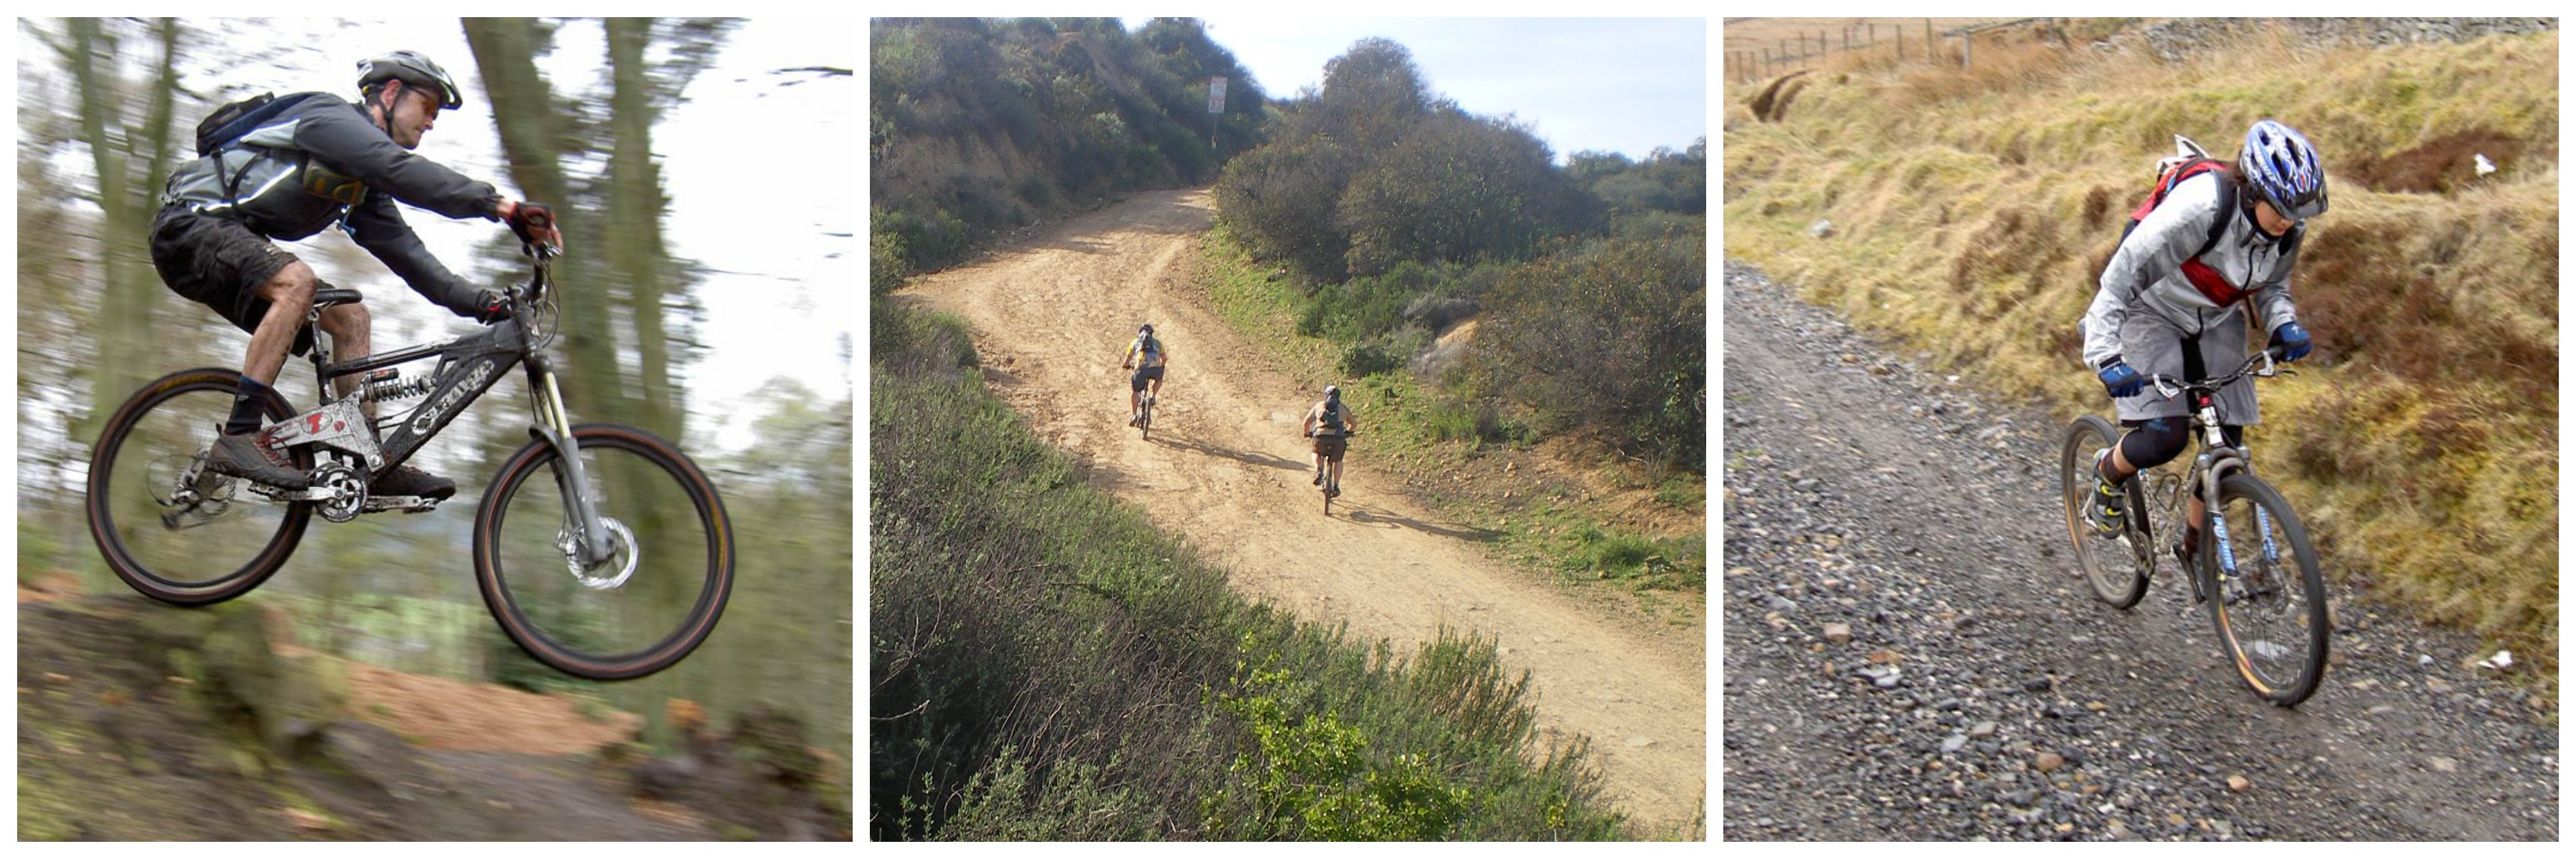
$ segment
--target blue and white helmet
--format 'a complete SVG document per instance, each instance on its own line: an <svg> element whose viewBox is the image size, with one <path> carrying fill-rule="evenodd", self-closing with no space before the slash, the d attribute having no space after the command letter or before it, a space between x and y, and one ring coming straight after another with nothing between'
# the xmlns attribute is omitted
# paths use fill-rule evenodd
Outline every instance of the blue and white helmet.
<svg viewBox="0 0 2576 859"><path fill-rule="evenodd" d="M2238 169L2248 182L2277 212L2290 219L2301 220L2324 213L2328 207L2326 184L2320 159L2314 147L2297 131L2275 120L2263 119L2253 124L2247 133L2238 161Z"/></svg>

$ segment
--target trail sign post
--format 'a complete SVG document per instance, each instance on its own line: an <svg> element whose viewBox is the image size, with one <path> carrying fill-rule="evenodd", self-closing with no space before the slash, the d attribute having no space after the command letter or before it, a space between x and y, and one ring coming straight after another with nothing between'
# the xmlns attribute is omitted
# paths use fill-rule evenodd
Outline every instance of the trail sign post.
<svg viewBox="0 0 2576 859"><path fill-rule="evenodd" d="M1223 76L1212 76L1209 80L1208 112L1211 117L1211 130L1210 143L1212 151L1216 148L1218 123L1224 109L1227 78Z"/></svg>

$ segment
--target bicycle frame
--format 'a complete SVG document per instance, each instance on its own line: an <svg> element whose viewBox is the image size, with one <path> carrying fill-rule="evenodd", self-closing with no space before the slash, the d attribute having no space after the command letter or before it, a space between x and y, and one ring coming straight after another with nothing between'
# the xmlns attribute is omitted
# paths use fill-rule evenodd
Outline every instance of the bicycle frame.
<svg viewBox="0 0 2576 859"><path fill-rule="evenodd" d="M518 362L526 371L532 416L530 434L558 450L556 480L568 506L567 521L583 538L579 546L589 564L606 562L614 550L586 487L588 482L550 359L531 342L532 310L549 286L551 252L540 250L528 286L509 291L513 316L481 331L441 343L414 346L344 362L332 362L330 337L317 326L311 357L318 378L323 406L294 418L279 428L276 439L281 446L312 442L365 463L367 472L379 474L398 466L498 382L511 363ZM351 428L367 423L361 404L365 396L364 383L340 398L332 396L333 380L436 357L427 396L400 424L383 433L381 449L369 436Z"/></svg>
<svg viewBox="0 0 2576 859"><path fill-rule="evenodd" d="M2217 549L2212 585L2226 578L2237 566L2224 515L2216 515L2220 481L2227 475L2239 471L2252 472L2249 452L2243 446L2230 444L2215 408L2215 391L2249 374L2264 378L2277 372L2268 352L2258 356L2263 361L2263 369L2254 372L2253 360L2221 384L2191 383L2179 386L2169 385L2167 377L2155 377L2156 388L2168 396L2186 392L2193 394L2193 421L2201 431L2202 443L2184 479L2191 496L2200 500ZM2280 555L2268 514L2257 506L2255 511L2265 559L2276 563ZM2160 505L2165 522L2174 523L2185 515L2182 492L2170 492ZM2202 586L2199 576L2193 576L2196 595Z"/></svg>

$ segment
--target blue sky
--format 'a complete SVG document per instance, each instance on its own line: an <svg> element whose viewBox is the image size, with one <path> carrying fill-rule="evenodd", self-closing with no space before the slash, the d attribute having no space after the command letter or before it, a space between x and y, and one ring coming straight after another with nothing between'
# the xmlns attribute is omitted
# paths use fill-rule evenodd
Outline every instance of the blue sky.
<svg viewBox="0 0 2576 859"><path fill-rule="evenodd" d="M1324 64L1364 37L1383 36L1405 46L1433 90L1454 99L1464 110L1481 115L1512 114L1531 126L1559 158L1583 150L1614 151L1639 159L1658 146L1682 149L1707 133L1709 18L1355 18L1202 16L1213 40L1232 52L1271 97L1284 98L1321 81ZM1132 30L1146 19L1126 19Z"/></svg>

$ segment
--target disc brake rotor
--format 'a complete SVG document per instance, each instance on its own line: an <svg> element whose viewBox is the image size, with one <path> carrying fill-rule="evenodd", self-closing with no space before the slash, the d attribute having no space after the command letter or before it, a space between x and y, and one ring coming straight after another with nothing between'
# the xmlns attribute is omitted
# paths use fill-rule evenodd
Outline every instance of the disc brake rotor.
<svg viewBox="0 0 2576 859"><path fill-rule="evenodd" d="M604 563L590 564L583 561L581 547L584 541L578 530L570 527L559 530L556 547L564 554L570 574L582 586L596 590L607 590L622 586L634 572L638 563L638 554L632 531L614 517L600 516L599 520L610 541L610 554Z"/></svg>

